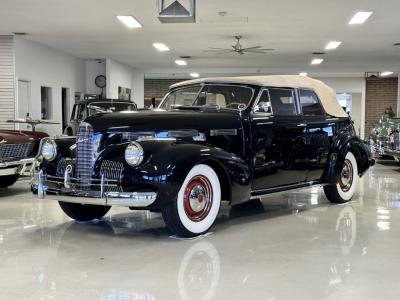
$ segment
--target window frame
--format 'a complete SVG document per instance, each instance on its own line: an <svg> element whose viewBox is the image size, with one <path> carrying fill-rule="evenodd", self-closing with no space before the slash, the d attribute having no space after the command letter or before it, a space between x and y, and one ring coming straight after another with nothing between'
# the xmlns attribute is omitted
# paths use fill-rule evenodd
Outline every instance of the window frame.
<svg viewBox="0 0 400 300"><path fill-rule="evenodd" d="M304 88L300 87L296 89L297 91L297 93L298 103L301 115L307 117L322 117L327 116L327 114L318 95L314 89L310 88ZM322 114L314 115L306 115L304 114L302 105L301 100L301 93L300 95L301 90L310 91L312 91L315 95L318 102L321 108Z"/></svg>
<svg viewBox="0 0 400 300"><path fill-rule="evenodd" d="M262 87L256 99L252 108L252 113L255 114L259 115L261 114L266 116L283 117L297 117L302 115L302 111L300 109L299 104L299 100L297 92L295 88L285 87ZM289 115L285 116L281 115L275 115L274 112L274 108L271 100L270 91L271 89L288 90L292 92L292 95L294 99L294 104L296 112L296 114L294 115ZM271 113L261 112L257 112L256 113L255 108L258 104L261 98L263 91L267 91L269 100L271 105Z"/></svg>

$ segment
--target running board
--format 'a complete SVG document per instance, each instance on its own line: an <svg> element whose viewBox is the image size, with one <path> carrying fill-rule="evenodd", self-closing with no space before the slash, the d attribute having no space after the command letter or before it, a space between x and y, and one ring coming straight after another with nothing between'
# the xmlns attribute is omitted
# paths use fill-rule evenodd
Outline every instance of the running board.
<svg viewBox="0 0 400 300"><path fill-rule="evenodd" d="M282 192L294 189L303 188L309 187L315 185L319 185L323 183L320 181L312 181L310 182L298 183L290 185L275 187L274 188L262 189L251 191L251 199L255 199L265 195L275 193Z"/></svg>

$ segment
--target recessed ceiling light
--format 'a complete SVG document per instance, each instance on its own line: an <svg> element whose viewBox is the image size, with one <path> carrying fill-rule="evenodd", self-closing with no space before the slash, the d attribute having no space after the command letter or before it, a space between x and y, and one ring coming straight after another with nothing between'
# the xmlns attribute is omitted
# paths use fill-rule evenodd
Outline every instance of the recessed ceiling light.
<svg viewBox="0 0 400 300"><path fill-rule="evenodd" d="M131 29L136 28L142 28L142 26L133 16L129 15L120 15L116 18L129 28Z"/></svg>
<svg viewBox="0 0 400 300"><path fill-rule="evenodd" d="M374 13L370 11L369 12L365 11L361 11L359 12L358 12L353 16L349 22L350 25L358 24L362 24Z"/></svg>
<svg viewBox="0 0 400 300"><path fill-rule="evenodd" d="M380 73L380 76L389 76L393 74L393 72L391 71L384 71Z"/></svg>
<svg viewBox="0 0 400 300"><path fill-rule="evenodd" d="M306 76L309 74L306 72L300 72L299 75L302 76Z"/></svg>
<svg viewBox="0 0 400 300"><path fill-rule="evenodd" d="M198 78L200 75L197 73L190 73L190 76L193 78Z"/></svg>
<svg viewBox="0 0 400 300"><path fill-rule="evenodd" d="M169 48L169 47L162 43L153 43L153 45L158 51L163 52L171 50Z"/></svg>
<svg viewBox="0 0 400 300"><path fill-rule="evenodd" d="M328 50L332 50L338 48L341 44L343 42L339 41L331 41L326 45L325 49Z"/></svg>
<svg viewBox="0 0 400 300"><path fill-rule="evenodd" d="M187 64L188 63L184 60L175 60L175 63L180 66L186 66Z"/></svg>
<svg viewBox="0 0 400 300"><path fill-rule="evenodd" d="M312 58L311 64L313 65L317 65L322 63L323 61L323 59L319 58L314 58L313 60Z"/></svg>

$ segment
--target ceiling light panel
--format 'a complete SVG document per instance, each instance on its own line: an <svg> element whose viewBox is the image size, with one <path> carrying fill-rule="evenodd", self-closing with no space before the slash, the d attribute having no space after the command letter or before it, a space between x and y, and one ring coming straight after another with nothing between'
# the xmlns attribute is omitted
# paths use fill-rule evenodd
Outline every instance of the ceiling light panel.
<svg viewBox="0 0 400 300"><path fill-rule="evenodd" d="M133 16L129 15L120 15L116 18L126 26L131 29L137 28L141 28L143 27Z"/></svg>
<svg viewBox="0 0 400 300"><path fill-rule="evenodd" d="M299 75L302 76L306 76L309 74L306 72L300 72Z"/></svg>
<svg viewBox="0 0 400 300"><path fill-rule="evenodd" d="M349 23L351 25L358 24L362 24L366 22L369 17L374 13L370 11L359 11L352 17Z"/></svg>
<svg viewBox="0 0 400 300"><path fill-rule="evenodd" d="M393 74L393 72L391 71L383 71L385 72L381 72L380 75L383 76L389 76Z"/></svg>
<svg viewBox="0 0 400 300"><path fill-rule="evenodd" d="M186 66L187 64L188 63L184 60L175 60L175 63L180 66Z"/></svg>
<svg viewBox="0 0 400 300"><path fill-rule="evenodd" d="M193 78L198 78L200 75L197 73L190 73L190 76Z"/></svg>
<svg viewBox="0 0 400 300"><path fill-rule="evenodd" d="M153 45L158 51L163 52L170 51L170 48L164 44L162 43L153 43Z"/></svg>
<svg viewBox="0 0 400 300"><path fill-rule="evenodd" d="M336 49L343 43L340 41L330 41L326 46L325 49L327 50L331 50Z"/></svg>
<svg viewBox="0 0 400 300"><path fill-rule="evenodd" d="M321 64L324 60L320 58L316 58L312 59L311 63L312 65L316 65Z"/></svg>

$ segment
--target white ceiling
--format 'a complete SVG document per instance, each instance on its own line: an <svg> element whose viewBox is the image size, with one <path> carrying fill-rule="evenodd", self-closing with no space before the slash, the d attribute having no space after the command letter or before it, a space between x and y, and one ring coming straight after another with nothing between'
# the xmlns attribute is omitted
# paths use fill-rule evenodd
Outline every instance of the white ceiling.
<svg viewBox="0 0 400 300"><path fill-rule="evenodd" d="M197 0L197 23L187 24L161 24L156 17L156 0L150 0L11 0L0 0L0 34L8 34L21 31L30 33L27 38L82 58L98 58L109 57L137 68L158 70L176 68L174 61L180 55L192 55L188 68L261 68L265 70L286 69L313 72L355 72L393 70L398 72L400 64L400 47L392 47L393 43L400 42L400 0L372 0L246 0ZM244 46L260 45L267 48L276 48L274 52L267 54L248 54L241 56L236 54L220 55L203 52L209 47L229 47L233 42L233 37L240 33L243 37L242 42ZM338 49L328 52L324 57L325 61L319 66L310 66L313 51L322 51L329 40L338 40L344 42ZM115 16L120 14L133 15L143 24L143 29L129 30L116 20ZM376 13L363 25L351 26L347 22L357 10L371 10ZM165 42L173 51L161 54L152 47L152 42ZM228 11L227 17L218 17L218 11Z"/></svg>

